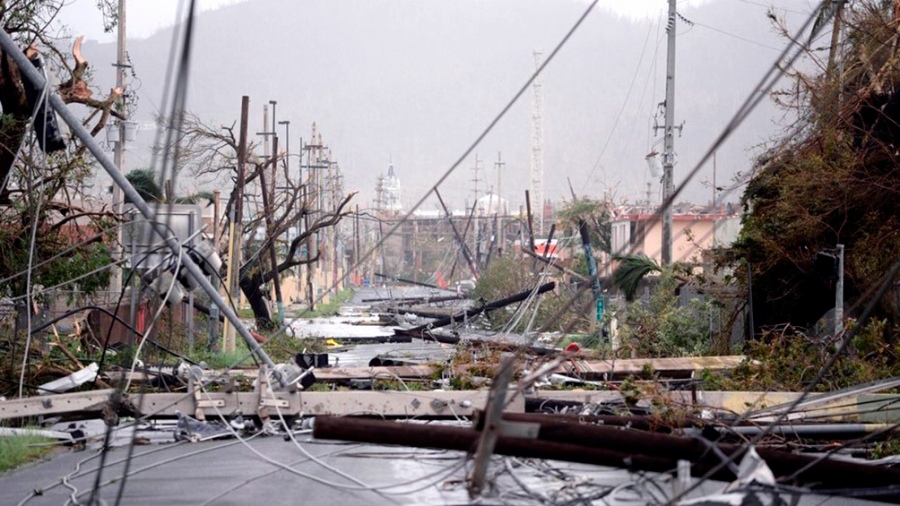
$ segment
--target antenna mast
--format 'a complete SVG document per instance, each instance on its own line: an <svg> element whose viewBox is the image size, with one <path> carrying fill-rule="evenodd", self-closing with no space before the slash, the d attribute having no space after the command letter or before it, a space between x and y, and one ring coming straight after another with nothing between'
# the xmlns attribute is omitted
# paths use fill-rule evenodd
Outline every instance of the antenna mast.
<svg viewBox="0 0 900 506"><path fill-rule="evenodd" d="M541 235L544 231L544 155L543 94L543 75L537 75L532 84L533 91L532 110L531 162L530 166L531 186L530 184L531 193L535 198L539 212L536 213L537 229ZM535 50L533 53L535 69L539 68L542 60L540 51Z"/></svg>

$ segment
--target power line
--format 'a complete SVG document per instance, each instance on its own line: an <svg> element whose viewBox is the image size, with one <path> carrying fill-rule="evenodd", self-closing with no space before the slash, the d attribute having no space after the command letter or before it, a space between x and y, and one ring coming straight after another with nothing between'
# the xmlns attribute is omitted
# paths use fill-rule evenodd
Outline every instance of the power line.
<svg viewBox="0 0 900 506"><path fill-rule="evenodd" d="M638 63L636 67L623 103L614 121L613 125L597 159L594 164L585 181L585 185L587 185L597 168L610 143L631 96L634 86L642 65L652 30L653 25L649 25L648 30Z"/></svg>
<svg viewBox="0 0 900 506"><path fill-rule="evenodd" d="M358 267L366 260L392 235L402 226L425 201L474 151L499 122L519 100L577 30L597 4L599 0L593 0L548 56L538 67L504 107L491 121L472 143L414 205L406 214L386 231L376 244L363 254L354 266L346 270L340 278L335 280L333 284L325 294L334 289L340 281L346 279L353 270ZM324 295L317 298L315 302L321 301Z"/></svg>
<svg viewBox="0 0 900 506"><path fill-rule="evenodd" d="M776 51L780 51L780 49L772 46L767 45L751 39L737 35L721 29L700 22L692 21L693 24L727 36L761 47L772 50Z"/></svg>

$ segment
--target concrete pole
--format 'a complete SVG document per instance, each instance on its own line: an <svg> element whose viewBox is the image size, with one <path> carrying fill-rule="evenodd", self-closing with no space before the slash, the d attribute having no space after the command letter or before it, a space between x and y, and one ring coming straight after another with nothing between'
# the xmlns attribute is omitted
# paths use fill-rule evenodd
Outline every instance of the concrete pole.
<svg viewBox="0 0 900 506"><path fill-rule="evenodd" d="M213 237L214 251L219 251L221 237L220 231L221 221L220 217L221 193L219 189L215 189L213 193L214 198L213 202L214 206L213 214ZM208 351L213 351L217 345L219 337L218 335L219 329L219 317L220 311L217 305L214 303L210 305L210 318L208 342L207 347ZM212 285L219 291L221 282L218 276L211 276Z"/></svg>
<svg viewBox="0 0 900 506"><path fill-rule="evenodd" d="M665 127L664 131L665 139L664 164L663 163L664 175L663 200L665 206L662 227L662 250L661 259L663 265L669 265L672 261L673 202L668 202L674 193L673 169L674 165L674 147L675 77L676 21L676 0L668 0L668 23L667 28L668 34L665 115Z"/></svg>
<svg viewBox="0 0 900 506"><path fill-rule="evenodd" d="M117 48L116 71L116 86L122 93L119 98L119 112L124 112L125 91L126 45L126 0L119 0L117 18ZM114 156L114 165L120 173L124 173L124 159L125 121L118 121L118 140L115 145ZM111 271L110 292L117 293L122 291L122 266L115 265ZM113 185L113 212L115 216L121 216L124 201L121 188L117 185ZM119 226L116 233L116 242L113 246L112 260L115 264L123 255L121 247L122 239L122 230Z"/></svg>

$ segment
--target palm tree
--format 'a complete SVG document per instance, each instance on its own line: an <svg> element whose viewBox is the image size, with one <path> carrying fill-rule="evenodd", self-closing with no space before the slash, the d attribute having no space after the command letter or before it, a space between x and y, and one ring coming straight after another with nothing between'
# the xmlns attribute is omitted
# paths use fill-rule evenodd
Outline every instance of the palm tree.
<svg viewBox="0 0 900 506"><path fill-rule="evenodd" d="M137 191L144 201L149 202L164 202L164 195L161 187L157 184L155 172L151 169L135 169L126 174L125 177ZM126 197L125 202L130 204L130 200Z"/></svg>
<svg viewBox="0 0 900 506"><path fill-rule="evenodd" d="M613 258L620 263L613 273L612 283L623 292L628 302L632 301L642 279L651 273L663 273L664 269L668 272L679 282L676 288L676 294L679 289L690 281L689 267L684 264L674 264L666 269L654 260L642 253L635 255L617 255Z"/></svg>
<svg viewBox="0 0 900 506"><path fill-rule="evenodd" d="M157 177L155 172L151 169L144 168L132 170L124 176L132 185L146 202L153 203L167 203L168 201L164 192L157 182ZM172 199L171 203L176 204L199 204L204 200L212 204L214 198L212 192L206 191L202 191L183 197L176 197ZM131 202L126 197L126 203Z"/></svg>

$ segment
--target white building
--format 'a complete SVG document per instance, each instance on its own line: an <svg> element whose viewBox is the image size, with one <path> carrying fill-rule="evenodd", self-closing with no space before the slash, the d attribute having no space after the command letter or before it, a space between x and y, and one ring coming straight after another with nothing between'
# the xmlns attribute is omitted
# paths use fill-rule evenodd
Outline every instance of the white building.
<svg viewBox="0 0 900 506"><path fill-rule="evenodd" d="M489 193L479 198L476 202L476 214L480 216L490 216L497 215L504 216L508 215L508 202L495 194Z"/></svg>
<svg viewBox="0 0 900 506"><path fill-rule="evenodd" d="M401 189L400 179L396 176L392 163L389 167L387 175L383 176L381 191L382 191L382 209L386 211L397 212L402 212Z"/></svg>

